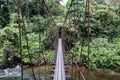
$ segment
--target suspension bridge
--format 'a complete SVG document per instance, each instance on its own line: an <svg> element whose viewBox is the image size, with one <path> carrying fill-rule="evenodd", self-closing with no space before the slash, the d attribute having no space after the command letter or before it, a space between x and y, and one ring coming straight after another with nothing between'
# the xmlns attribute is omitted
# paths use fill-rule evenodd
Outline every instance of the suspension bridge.
<svg viewBox="0 0 120 80"><path fill-rule="evenodd" d="M62 45L62 41L60 37L58 40L58 47L56 59L55 67L54 76L54 80L66 80L65 71L64 61L63 54Z"/></svg>
<svg viewBox="0 0 120 80"><path fill-rule="evenodd" d="M66 15L65 20L63 24L63 27L61 31L61 34L60 33L61 37L58 36L58 31L58 30L53 27L50 28L55 29L53 32L54 32L55 36L54 41L55 39L55 46L56 44L55 48L56 50L55 57L55 61L53 67L53 72L50 74L53 74L52 79L55 80L67 80L68 75L66 74L68 74L66 70L65 55L64 57L65 53L65 49L67 48L69 50L67 47L66 45L65 47L66 42L65 44L65 39L66 35L65 37L66 30L64 28L67 26L69 26L70 22L68 24L67 18L68 20L68 16L72 16L70 14L70 10L74 0L72 0L70 5L68 9L68 11ZM89 10L89 0L86 0L85 13L87 13L87 17L85 14L85 21L89 23L87 23L88 27L88 65L89 65L89 61L90 47L89 49L90 45L89 47L90 37L90 31L89 27L90 28L89 24L90 26ZM22 42L21 33L20 17L21 10L20 12L21 9L20 2L21 4L20 0L18 0L18 16L19 32L20 34L19 35L20 39L19 37L20 43L20 55L22 60L22 47L21 43L22 45L21 40ZM50 22L54 23L53 26L56 26L56 22L55 22L53 17L47 5L44 0L43 1L43 5L45 6L46 10L51 18L53 20ZM27 37L25 27L25 23L23 23L23 27L25 34L27 46L28 53L29 55L30 61L32 64L32 59L31 61L32 58L30 54L30 51L28 46L29 46ZM85 77L80 69L80 67L76 62L75 64L76 68L79 75L80 77L81 75L82 80L86 80ZM37 80L35 74L34 69L33 71L33 67L31 67L33 78L31 79L36 80ZM23 66L21 65L21 76L21 80L23 80ZM81 35L83 35L82 37L82 41L84 40L83 38L84 34ZM72 64L74 64L73 59L72 57ZM21 59L21 63L22 65L23 64L22 61ZM78 24L75 24L75 28L77 25ZM82 44L81 47L83 46ZM82 53L82 48L81 51ZM72 55L74 56L73 53ZM40 35L39 36L40 38Z"/></svg>

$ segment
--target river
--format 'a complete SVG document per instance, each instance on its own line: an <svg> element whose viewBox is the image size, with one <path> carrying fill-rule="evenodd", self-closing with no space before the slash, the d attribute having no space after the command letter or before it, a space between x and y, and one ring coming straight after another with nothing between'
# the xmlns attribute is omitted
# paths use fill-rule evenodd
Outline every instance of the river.
<svg viewBox="0 0 120 80"><path fill-rule="evenodd" d="M83 73L85 76L86 80L120 80L120 75L111 74L105 73L102 71L89 70L84 68L81 68ZM17 68L8 69L10 68L4 70L0 70L0 80L21 80L20 76L21 76L20 70L21 71L19 66L15 67ZM36 74L37 80L52 80L52 78L50 78L50 74L51 76L50 71L51 70L50 66L43 66L41 67L34 67L34 70ZM76 68L75 67L71 68L73 67L69 67L68 72L69 70L69 75L72 76L67 79L68 80L79 80L80 77L78 76L80 76L77 72ZM32 80L31 71L31 70L32 69L28 68L24 70L24 80ZM41 72L40 73L40 74L37 73Z"/></svg>

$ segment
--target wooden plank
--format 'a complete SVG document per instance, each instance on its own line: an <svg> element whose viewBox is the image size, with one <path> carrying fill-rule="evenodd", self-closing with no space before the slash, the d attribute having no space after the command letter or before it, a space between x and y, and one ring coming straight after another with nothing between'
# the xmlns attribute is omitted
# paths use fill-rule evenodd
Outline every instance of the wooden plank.
<svg viewBox="0 0 120 80"><path fill-rule="evenodd" d="M58 48L57 52L56 63L54 73L54 79L52 80L66 80L65 70L64 65L64 61L62 47L62 41L63 40L59 39L58 44Z"/></svg>

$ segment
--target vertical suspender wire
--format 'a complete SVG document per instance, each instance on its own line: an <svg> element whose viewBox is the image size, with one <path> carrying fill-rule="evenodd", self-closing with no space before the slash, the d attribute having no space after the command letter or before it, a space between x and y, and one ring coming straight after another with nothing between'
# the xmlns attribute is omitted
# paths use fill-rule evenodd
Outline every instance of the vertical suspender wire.
<svg viewBox="0 0 120 80"><path fill-rule="evenodd" d="M87 0L88 6L88 66L90 69L90 15L89 4L89 0Z"/></svg>
<svg viewBox="0 0 120 80"><path fill-rule="evenodd" d="M88 59L87 61L88 67L89 68L90 68L90 15L89 4L89 0L86 1L87 5L87 15L86 13L87 17L87 21L88 31L88 57L87 55ZM88 71L88 77L89 75L89 70Z"/></svg>
<svg viewBox="0 0 120 80"><path fill-rule="evenodd" d="M51 17L54 24L55 26L56 24L56 22L55 22L53 17L47 5L46 4L45 0L43 0L43 3L47 10L50 16Z"/></svg>
<svg viewBox="0 0 120 80"><path fill-rule="evenodd" d="M28 53L30 61L31 64L32 62L30 52L29 48L27 35L26 32L24 20L23 15L22 16L23 28L23 29L25 33L26 42L27 46ZM31 66L32 74L32 75L34 78L34 80L36 80L35 74L34 73L33 66ZM21 2L17 3L20 4L20 3Z"/></svg>
<svg viewBox="0 0 120 80"><path fill-rule="evenodd" d="M64 43L64 45L66 45L67 50L69 54L71 53L70 50L69 44ZM71 71L71 66L69 65L71 65L68 59L68 66L69 64L68 71L70 75L71 73L70 74ZM70 22L70 12L69 10L68 17L68 25L69 27L71 23ZM64 30L65 33L64 34L66 38L68 35L67 31L67 27L65 31ZM65 41L67 38L63 41L65 42Z"/></svg>
<svg viewBox="0 0 120 80"><path fill-rule="evenodd" d="M41 47L40 48L41 39L40 32L40 28L39 30L39 58L37 59L41 59L40 51ZM40 78L40 65L39 67L39 71L38 69L39 75L39 80Z"/></svg>
<svg viewBox="0 0 120 80"><path fill-rule="evenodd" d="M41 59L40 50L41 49L40 45L41 41L40 28L41 24L39 27L38 25L38 30L39 34L38 32L39 38L39 58L37 59ZM40 2L37 3L37 8L39 17L40 17L39 8L39 4ZM39 70L38 68L39 76L39 80L40 78L40 66L38 64L38 66ZM40 19L39 18L39 20L40 20Z"/></svg>
<svg viewBox="0 0 120 80"><path fill-rule="evenodd" d="M21 80L23 80L23 68L22 55L22 40L21 29L20 20L21 8L20 9L21 5L21 1L19 0L17 0L18 13L18 20L19 32L19 39L20 49L19 54L20 52L21 62Z"/></svg>
<svg viewBox="0 0 120 80"><path fill-rule="evenodd" d="M47 24L47 19L46 21L47 17L46 15L45 18L45 24ZM45 75L46 73L46 61L45 63ZM46 52L45 56L45 60L48 60L46 58L47 52ZM46 37L47 35L47 30L46 32ZM46 80L46 74L45 76L45 80Z"/></svg>
<svg viewBox="0 0 120 80"><path fill-rule="evenodd" d="M76 0L75 4L77 4L77 6L76 5L74 5L74 21L75 23L74 23L74 26L75 26L75 45L77 41L77 19L78 19L78 0ZM77 69L74 69L75 70L75 74L74 75L76 76L77 73ZM74 49L74 54L76 54L76 49ZM74 78L75 80L77 77ZM77 59L76 59L77 62ZM76 10L77 10L77 11ZM76 12L75 11L76 11ZM75 63L75 62L74 62Z"/></svg>
<svg viewBox="0 0 120 80"><path fill-rule="evenodd" d="M72 1L71 3L68 14L68 23L69 21L68 25L69 27L71 23L70 18L70 10L72 6ZM71 67L72 67L70 62L68 61L70 66L69 67L69 72L72 76L71 71ZM67 46L67 43L66 46L68 49L68 53L70 54L71 53L70 49L70 45ZM66 38L68 36L67 29L66 31L66 35L67 33ZM72 78L72 77L71 76L71 78Z"/></svg>
<svg viewBox="0 0 120 80"><path fill-rule="evenodd" d="M71 56L72 63L71 66L71 70L72 72L71 74L72 78L71 76L72 80L73 80L73 55L71 51L68 52L70 52ZM71 49L71 44L69 44L69 51ZM70 19L70 11L69 13L69 21ZM70 38L71 36L71 28L70 30ZM69 27L69 26L68 25L68 27ZM69 35L69 34L68 33L68 35ZM69 40L68 39L68 41L69 41ZM70 43L71 43L71 42L70 41Z"/></svg>
<svg viewBox="0 0 120 80"><path fill-rule="evenodd" d="M70 13L71 8L74 1L75 0L72 0L69 7L68 11L65 18L64 24L65 26L65 21L67 24L67 17L69 20L68 22L70 22ZM73 66L72 67L73 62L73 58L70 60L72 60L72 64L70 64L71 66L69 71L72 71L72 73L69 74L71 74L71 78L73 78ZM70 53L72 58L73 57L72 54L71 50L70 52L71 44L68 44L69 51L69 55ZM70 24L71 23L68 23L68 28ZM71 33L69 34L71 37ZM70 31L71 32L71 28ZM67 25L66 24L66 26L67 26ZM68 34L68 33L67 32L67 34ZM66 36L67 36L67 35L66 34Z"/></svg>
<svg viewBox="0 0 120 80"><path fill-rule="evenodd" d="M28 41L27 33L26 32L25 23L22 15L23 27L23 29L25 34L25 38L27 47L28 54L30 62L31 64L32 62L32 58L30 52ZM34 79L35 80L36 80L35 74L33 69L33 65L32 67L31 65L32 75Z"/></svg>
<svg viewBox="0 0 120 80"><path fill-rule="evenodd" d="M32 58L30 52L28 41L28 39L25 26L26 26L24 20L23 16L22 15L23 27L23 28L25 35L24 34L25 37L27 48L29 58L30 62L31 64L32 62ZM36 80L35 74L33 68L33 66L31 66L32 75L34 79L35 80ZM28 13L28 17L29 19L29 15ZM29 11L28 10L28 12L29 12ZM29 26L29 23L28 24Z"/></svg>
<svg viewBox="0 0 120 80"><path fill-rule="evenodd" d="M44 67L45 80L46 80L46 63L45 61ZM47 15L47 11L45 10L44 9L45 12L45 17L44 15L45 21L45 27L46 25L46 20L47 16L46 15ZM44 60L46 60L46 54L43 49L43 56ZM42 4L44 7L44 0L42 0ZM46 34L47 36L47 31Z"/></svg>
<svg viewBox="0 0 120 80"><path fill-rule="evenodd" d="M77 29L78 23L77 22L79 18L78 13L78 4L78 0L74 3L77 4L77 6L74 7L75 10L77 10L77 12L74 12L75 16L74 14L75 18L75 26L74 24L75 28L75 45L77 41ZM75 74L73 75L77 76L77 69L75 69ZM75 55L76 54L76 50L74 50ZM77 61L77 60L78 59L74 60ZM76 77L75 78L76 80Z"/></svg>
<svg viewBox="0 0 120 80"><path fill-rule="evenodd" d="M75 44L77 41L77 27L80 25L76 22L79 20L78 9L79 1L77 0L75 4L77 4L77 6L73 8L77 10L78 11L73 13L75 14L76 12L75 18L74 22L75 20ZM75 69L75 76L78 70L78 72L80 71L77 69ZM75 64L77 62L77 58L75 61L76 61ZM80 78L80 74L79 73L79 78ZM76 52L77 51L73 52L76 53ZM76 78L75 77L75 79L76 79Z"/></svg>
<svg viewBox="0 0 120 80"><path fill-rule="evenodd" d="M79 60L80 64L81 67L82 63L82 54L84 41L84 29L86 22L86 14L85 17L84 26L82 28L82 32L81 30L82 35L81 37L81 41L80 54L80 58ZM86 12L86 5L85 7L85 14ZM80 80L80 76L79 76L79 80ZM82 74L78 74L80 75Z"/></svg>
<svg viewBox="0 0 120 80"><path fill-rule="evenodd" d="M48 76L50 76L50 56L47 57L48 61L47 59L48 63L47 64ZM49 37L48 33L50 32L46 29L46 36ZM48 55L49 53L50 48L51 50L51 46L50 46L47 52ZM49 25L48 26L49 28Z"/></svg>
<svg viewBox="0 0 120 80"><path fill-rule="evenodd" d="M78 17L77 21L78 23L76 24L78 27L79 29L79 18L80 18L79 13L79 0L77 0L77 19ZM79 76L79 80L80 80L80 74L78 74ZM79 60L78 59L78 61L79 61ZM78 72L79 72L79 71L78 70Z"/></svg>
<svg viewBox="0 0 120 80"><path fill-rule="evenodd" d="M76 14L75 9L76 11L76 8L75 4L76 6L76 1L73 1L73 13L72 18L73 16L72 20L73 18L73 22L75 34L74 40L75 38L75 42L74 45L76 42ZM74 49L73 48L73 52L71 52L72 54L72 66L73 64L72 69L72 74L73 72L72 77L73 75L72 79L74 80L75 73L74 70L74 56L75 58L74 53L76 53ZM71 35L72 37L72 33L71 31ZM71 43L72 43L72 42L71 41Z"/></svg>
<svg viewBox="0 0 120 80"><path fill-rule="evenodd" d="M68 11L65 18L64 25L67 20L68 17L69 20L68 26L69 28L70 20L70 10L74 1L75 0L72 0L69 7ZM69 50L70 55L72 52L70 50L71 45L69 43L69 48L68 46ZM71 67L74 68L72 66L72 65L71 66L69 69L70 72L71 70ZM73 71L72 74L71 75L72 77L70 78L73 78L73 74L72 76L73 73ZM72 58L72 62L73 64L73 60ZM72 68L72 71L74 70ZM71 32L70 35L71 37ZM67 35L66 34L66 36L67 36Z"/></svg>
<svg viewBox="0 0 120 80"><path fill-rule="evenodd" d="M46 57L48 58L47 62L48 61L47 65L48 75L50 78L50 56ZM49 35L48 34L49 32L46 28L46 35L49 39ZM48 50L47 53L48 54L49 54L49 50L50 50L52 45L51 45ZM48 17L48 19L49 19L49 18ZM48 26L49 28L49 25Z"/></svg>
<svg viewBox="0 0 120 80"><path fill-rule="evenodd" d="M74 71L73 66L74 68L73 63L73 58L74 56L72 51L70 51L71 55L72 59L71 57L72 61L72 65L71 63L72 67L71 65L72 69L72 75L71 73L72 77L72 80L74 80L74 73L73 69ZM71 15L69 11L69 21L70 19L70 14L71 16L71 21L73 16L72 13ZM71 34L72 30L70 28L70 37L72 36L72 32ZM70 49L68 50L73 49L71 47L73 46L71 44L69 45ZM74 0L71 4L71 8L73 6ZM73 22L72 20L72 24L75 24ZM71 41L70 43L72 43ZM73 19L74 19L74 18L73 17Z"/></svg>
<svg viewBox="0 0 120 80"><path fill-rule="evenodd" d="M29 1L28 0L24 0L26 1L26 6L27 12L26 12L28 20L30 17L30 15L29 17L30 13L29 8L30 10L29 5Z"/></svg>
<svg viewBox="0 0 120 80"><path fill-rule="evenodd" d="M76 10L76 6L75 5L76 5L76 1L73 2L73 14L72 17L73 17L73 25L74 25L75 37L74 38L75 39L75 43L74 44L76 43L76 12L75 11ZM73 76L75 76L75 72L74 72L74 65L73 65L74 64L74 57L76 57L73 55L76 53L74 48L72 53L72 64L73 66L72 66L72 73L73 73ZM73 77L73 80L74 80L74 77ZM71 33L71 34L73 34ZM73 36L71 35L71 36Z"/></svg>
<svg viewBox="0 0 120 80"><path fill-rule="evenodd" d="M83 65L82 59L82 55L84 42L84 29L86 25L87 17L86 19L87 14L86 16L87 10L87 2L85 2L85 13L84 26L82 28L82 36L81 45L80 58L80 64Z"/></svg>
<svg viewBox="0 0 120 80"><path fill-rule="evenodd" d="M68 13L68 26L70 26L71 23L70 23L70 11L69 11L69 13ZM70 54L71 52L70 52L70 46L65 43L64 43L66 45L68 53ZM71 72L71 65L70 62L68 61L69 62L69 74ZM69 35L67 34L67 30L65 31L66 33L65 34L66 34L65 37L67 37ZM70 10L70 9L69 9Z"/></svg>
<svg viewBox="0 0 120 80"><path fill-rule="evenodd" d="M45 59L44 52L44 46L42 49L42 55L43 59ZM40 0L42 1L42 5L44 9L44 0ZM45 9L44 12L46 11ZM45 25L46 27L46 24Z"/></svg>
<svg viewBox="0 0 120 80"><path fill-rule="evenodd" d="M43 0L43 3L47 11L46 11L46 15L47 13L50 15L49 11L48 12L47 5L45 4L45 1ZM47 70L47 63L45 63L45 74ZM46 20L48 16L47 15L45 16L45 24L47 24L47 20ZM46 36L47 36L47 30L46 30ZM47 76L45 75L45 80L46 80L46 78ZM48 65L48 70L49 70L49 65ZM49 59L45 59L49 61ZM47 52L46 54L48 54L48 51ZM48 25L47 25L48 26ZM49 50L49 49L48 50Z"/></svg>
<svg viewBox="0 0 120 80"><path fill-rule="evenodd" d="M23 15L22 17L23 25L23 29L25 34L25 38L27 47L28 54L30 62L31 64L32 62L32 58L30 52L28 41L28 39L25 26L26 26L24 20ZM34 79L35 80L36 80L35 73L34 74L33 65L32 67L31 65L32 75Z"/></svg>
<svg viewBox="0 0 120 80"><path fill-rule="evenodd" d="M67 25L66 24L68 16L70 17L69 13L70 15L70 9L74 0L72 0L70 4L67 12L65 18L63 25L63 28ZM69 48L68 47L69 53L71 53ZM65 38L63 38L64 42L65 42ZM69 46L70 48L70 44L68 44ZM65 36L66 35L62 36L65 37ZM70 67L69 70L70 72ZM63 44L65 45L65 43ZM69 19L69 21L70 21L70 20ZM63 30L64 30L65 29L63 29ZM67 46L66 45L66 47L67 47Z"/></svg>

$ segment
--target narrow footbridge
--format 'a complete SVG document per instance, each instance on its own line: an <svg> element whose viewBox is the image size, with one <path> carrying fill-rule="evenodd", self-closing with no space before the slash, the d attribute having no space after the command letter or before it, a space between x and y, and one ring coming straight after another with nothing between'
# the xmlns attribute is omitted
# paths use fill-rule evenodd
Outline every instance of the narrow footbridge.
<svg viewBox="0 0 120 80"><path fill-rule="evenodd" d="M64 61L63 55L62 44L62 39L60 37L58 40L58 46L56 58L55 66L54 75L54 79L52 80L66 80L65 70Z"/></svg>
<svg viewBox="0 0 120 80"><path fill-rule="evenodd" d="M87 42L83 40L87 39L86 38L86 34L88 39L87 41L88 49L88 55L86 59L88 59L86 65L87 63L89 68L90 66L90 38L91 40L90 35L90 20L90 0L85 0L85 9L84 22L84 26L80 26L79 23L79 19L83 16L80 16L78 8L79 4L78 1L74 0L71 0L71 2L69 6L68 10L65 16L65 20L63 22L63 25L61 26L58 25L58 21L57 21L57 24L55 20L56 20L60 20L55 17L56 19L53 18L51 11L47 5L45 0L40 1L38 4L38 0L37 2L35 0L35 4L36 2L38 8L36 16L38 15L38 17L43 17L44 21L43 21L46 27L44 30L46 30L42 33L43 35L45 32L46 37L50 37L51 38L46 38L46 40L49 39L55 43L54 45L56 45L57 40L58 38L58 43L57 48L56 50L56 46L54 47L52 43L52 47L58 52L56 52L55 63L54 61L53 65L50 65L52 69L50 75L51 73L50 77L54 80L67 80L67 78L72 77L74 78L74 75L70 74L69 75L70 71L68 71L68 75L66 75L67 71L67 70L71 70L71 66L72 67L72 71L74 71L73 69L76 65L76 69L79 75L79 80L85 80L85 78L80 67L83 63L83 52L84 42ZM18 19L19 35L19 48L21 67L21 80L25 79L23 77L23 56L22 52L23 54L22 38L23 36L25 37L26 47L28 54L30 63L32 64L33 63L32 60L31 49L29 46L29 39L27 35L27 31L25 27L27 27L25 23L24 19L28 20L27 16L21 15L22 11L21 4L19 3L23 2L21 0L17 0L18 4L17 7L18 7L17 11L18 15ZM42 35L41 36L41 27L38 26L41 25L42 25L40 21L42 20L38 18L36 23L36 20L30 22L35 22L31 24L37 24L35 25L39 27L36 30L38 29L39 38L39 49L38 54L39 52L39 56L42 60L42 55L44 60L48 60L48 56L45 56L45 54L40 54L41 52L44 53L43 44L41 48ZM71 51L72 47L71 43L72 44L74 43L78 43L79 38L81 40L80 43L81 47L80 47L81 49L79 53L78 57L74 54L77 51ZM67 67L65 65L64 59L64 55L63 55L65 50L72 56L70 56L72 64L71 62L70 64L68 63L67 65L71 65ZM43 13L44 11L45 13L45 15L42 15L40 14L39 5L38 5L40 3L40 6L42 2ZM36 80L36 77L33 66L31 66L32 75L34 79L35 80ZM74 38L71 36L74 36L75 40L69 39L70 38ZM63 43L66 48L64 50L63 46ZM46 69L46 65L45 67L45 71L47 74ZM38 66L39 74L40 72L39 68L40 69ZM62 20L61 19L59 23L63 21ZM69 41L69 43L66 43L66 41ZM79 60L74 58L77 58L78 58L79 56ZM59 38L57 37L61 36L61 38ZM45 48L46 52L48 51ZM27 20L27 24L29 24L28 22ZM77 79L73 79L71 80L75 80ZM50 35L47 34L51 33L50 34ZM21 23L23 24L22 26ZM23 34L24 34L26 35L22 35ZM29 14L28 16L30 16ZM20 21L22 20L22 22ZM77 30L78 28L79 30ZM87 33L86 31L87 29ZM80 30L80 34L79 33ZM66 62L67 63L67 59ZM69 59L68 61L69 63ZM73 27L70 27L71 26ZM51 49L51 46L50 47Z"/></svg>

